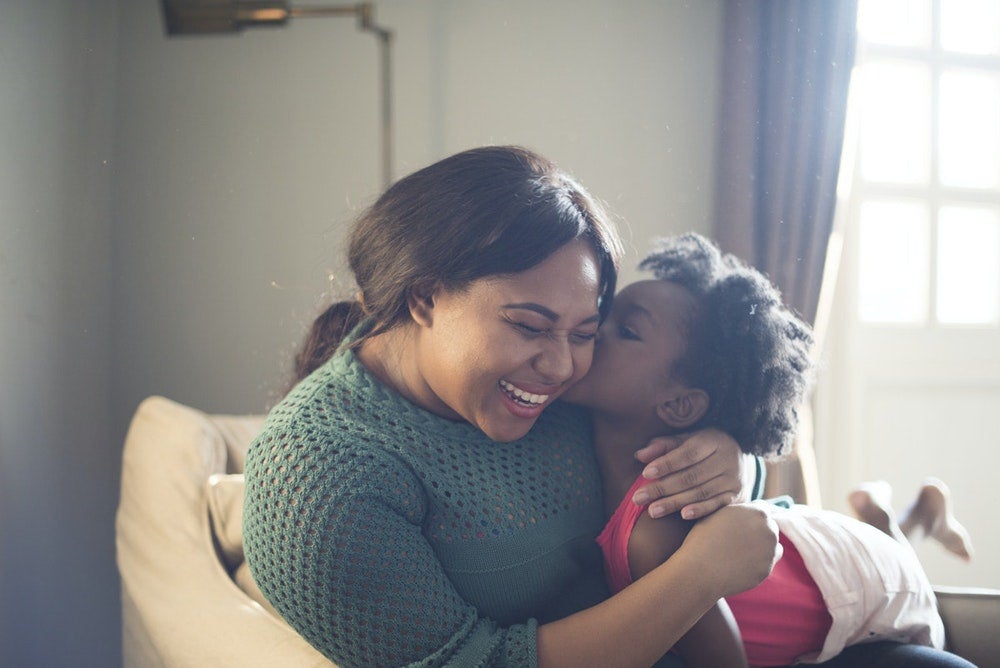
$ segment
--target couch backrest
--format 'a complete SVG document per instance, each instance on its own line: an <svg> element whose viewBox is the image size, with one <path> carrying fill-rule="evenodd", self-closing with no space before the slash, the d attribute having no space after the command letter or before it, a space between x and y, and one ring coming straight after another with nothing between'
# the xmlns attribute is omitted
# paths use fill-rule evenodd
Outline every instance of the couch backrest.
<svg viewBox="0 0 1000 668"><path fill-rule="evenodd" d="M279 619L239 589L217 553L209 516L209 493L213 476L242 472L247 448L262 426L262 416L212 416L161 397L150 397L138 407L127 436L122 461L121 497L116 518L117 559L122 588L123 622L123 650L126 666L272 665L327 666L333 665Z"/></svg>

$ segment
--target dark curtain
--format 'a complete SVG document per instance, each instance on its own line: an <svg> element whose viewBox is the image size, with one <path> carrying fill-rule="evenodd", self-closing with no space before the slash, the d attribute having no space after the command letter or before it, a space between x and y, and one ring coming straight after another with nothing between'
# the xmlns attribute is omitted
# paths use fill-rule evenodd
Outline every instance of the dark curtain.
<svg viewBox="0 0 1000 668"><path fill-rule="evenodd" d="M781 290L787 304L809 322L815 322L834 213L837 182L845 123L847 95L856 42L857 0L729 0L724 9L724 42L715 211L713 234L723 250L731 252L766 273ZM801 437L792 456L784 463L769 466L768 494L789 493L800 502L819 504L811 437L811 410L805 405Z"/></svg>

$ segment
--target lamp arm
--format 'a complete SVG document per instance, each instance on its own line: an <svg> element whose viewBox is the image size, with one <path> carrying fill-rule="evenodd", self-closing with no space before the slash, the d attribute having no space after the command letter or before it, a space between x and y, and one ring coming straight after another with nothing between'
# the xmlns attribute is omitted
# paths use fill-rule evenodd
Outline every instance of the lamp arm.
<svg viewBox="0 0 1000 668"><path fill-rule="evenodd" d="M381 127L382 143L381 150L382 174L384 187L388 187L392 181L392 150L393 146L392 123L392 88L391 53L392 31L375 23L374 6L370 1L348 5L297 7L290 7L287 14L288 18L309 18L325 16L334 16L357 15L360 29L371 33L379 40L381 116Z"/></svg>

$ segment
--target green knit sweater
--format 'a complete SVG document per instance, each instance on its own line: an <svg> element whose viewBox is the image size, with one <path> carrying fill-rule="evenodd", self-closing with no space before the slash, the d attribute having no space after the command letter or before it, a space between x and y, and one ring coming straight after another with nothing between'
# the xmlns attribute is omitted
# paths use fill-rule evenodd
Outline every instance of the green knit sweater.
<svg viewBox="0 0 1000 668"><path fill-rule="evenodd" d="M589 438L589 422L579 410L559 403L547 409L527 436L513 443L495 443L467 423L446 420L414 406L375 379L350 352L341 352L300 384L272 411L247 456L244 537L246 556L256 582L287 622L325 655L342 666L535 666L536 626L597 603L606 596L600 552L593 540L604 523L599 477Z"/></svg>

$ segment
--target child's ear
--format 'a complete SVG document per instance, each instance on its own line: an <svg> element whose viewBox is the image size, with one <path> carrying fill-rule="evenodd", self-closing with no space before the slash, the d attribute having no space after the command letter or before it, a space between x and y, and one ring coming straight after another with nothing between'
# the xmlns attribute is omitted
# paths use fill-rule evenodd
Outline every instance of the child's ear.
<svg viewBox="0 0 1000 668"><path fill-rule="evenodd" d="M683 388L679 390L671 397L661 403L657 407L657 415L663 422L672 427L682 429L689 428L704 416L709 406L709 398L706 392L700 389Z"/></svg>
<svg viewBox="0 0 1000 668"><path fill-rule="evenodd" d="M410 290L407 297L407 303L410 314L413 320L419 325L425 327L431 327L433 320L433 310L437 293L438 284L428 282L415 285Z"/></svg>

